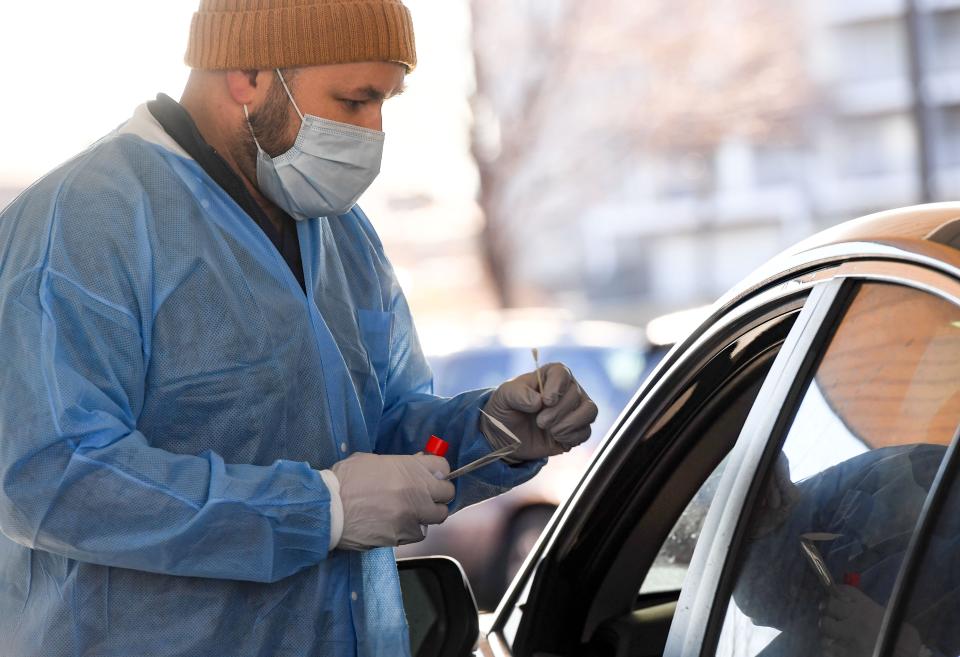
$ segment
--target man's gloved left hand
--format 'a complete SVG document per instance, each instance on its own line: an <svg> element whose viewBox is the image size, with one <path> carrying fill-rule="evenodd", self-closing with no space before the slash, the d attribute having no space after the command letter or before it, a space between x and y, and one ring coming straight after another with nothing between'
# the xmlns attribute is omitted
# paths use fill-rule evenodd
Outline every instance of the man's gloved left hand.
<svg viewBox="0 0 960 657"><path fill-rule="evenodd" d="M521 447L505 460L512 463L539 459L563 453L587 440L591 433L591 425L598 415L598 408L577 382L568 368L561 364L548 364L539 369L543 380L543 396L539 391L536 372L527 373L504 383L491 396L483 410L507 426L521 441ZM495 449L509 444L508 439L485 417L481 414L480 427L485 437Z"/></svg>

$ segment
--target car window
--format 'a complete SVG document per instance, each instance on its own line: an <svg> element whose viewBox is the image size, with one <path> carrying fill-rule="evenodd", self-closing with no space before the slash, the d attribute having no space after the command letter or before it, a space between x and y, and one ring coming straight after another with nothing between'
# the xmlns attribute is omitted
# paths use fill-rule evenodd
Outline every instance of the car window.
<svg viewBox="0 0 960 657"><path fill-rule="evenodd" d="M737 657L804 655L870 655L879 632L880 623L920 512L960 417L960 309L948 302L915 289L888 284L865 284L856 291L803 395L778 456L769 469L747 527L745 543L735 559L737 570L716 650L718 655Z"/></svg>

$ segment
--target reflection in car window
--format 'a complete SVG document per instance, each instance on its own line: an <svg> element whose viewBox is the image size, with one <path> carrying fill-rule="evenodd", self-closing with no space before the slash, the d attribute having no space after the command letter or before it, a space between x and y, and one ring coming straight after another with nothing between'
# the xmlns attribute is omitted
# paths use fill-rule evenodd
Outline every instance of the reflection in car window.
<svg viewBox="0 0 960 657"><path fill-rule="evenodd" d="M897 654L917 655L921 657L941 657L960 654L960 570L957 566L958 552L960 545L960 488L955 481L929 536L927 544L919 556L919 567L906 595L904 616L895 639Z"/></svg>
<svg viewBox="0 0 960 657"><path fill-rule="evenodd" d="M766 479L757 508L753 511L716 654L734 657L831 655L836 657L872 655L885 609L924 501L960 418L960 309L937 297L908 288L884 284L863 285L853 299L807 389L778 456Z"/></svg>

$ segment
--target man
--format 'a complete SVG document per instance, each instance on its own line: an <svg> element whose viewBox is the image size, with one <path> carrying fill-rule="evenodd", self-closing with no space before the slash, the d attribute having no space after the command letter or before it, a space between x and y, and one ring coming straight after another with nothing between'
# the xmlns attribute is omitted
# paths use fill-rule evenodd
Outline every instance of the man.
<svg viewBox="0 0 960 657"><path fill-rule="evenodd" d="M392 546L422 539L421 525L441 523L448 513L502 492L532 477L547 459L587 439L597 409L563 365L545 366L542 395L535 374L450 399L431 396L431 379L402 293L371 224L354 203L380 170L382 102L400 91L415 62L410 14L399 0L203 0L192 27L186 62L194 69L180 104L164 96L139 108L129 122L25 191L0 217L0 530L0 651L5 657L404 655L408 640ZM450 470L486 454L507 439L479 414L482 407L523 440L510 462L491 464L451 483L441 479ZM432 433L452 443L447 459L420 453Z"/></svg>
<svg viewBox="0 0 960 657"><path fill-rule="evenodd" d="M871 657L919 514L947 450L943 445L914 443L872 449L834 465L798 483L793 483L785 454L779 454L751 529L734 594L738 608L757 626L776 628L781 633L757 654L766 657L821 655L825 657ZM901 624L894 654L912 657L957 654L959 633L955 621L957 583L950 564L955 561L958 523L948 522L930 536L925 559L936 579L915 587ZM815 545L834 584L826 585L810 559L799 549L800 537L812 533L823 536Z"/></svg>

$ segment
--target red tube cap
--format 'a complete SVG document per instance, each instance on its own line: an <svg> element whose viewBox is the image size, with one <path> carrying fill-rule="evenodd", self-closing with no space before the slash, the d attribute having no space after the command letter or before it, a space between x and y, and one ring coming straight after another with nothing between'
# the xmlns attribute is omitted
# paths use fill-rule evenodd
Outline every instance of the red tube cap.
<svg viewBox="0 0 960 657"><path fill-rule="evenodd" d="M431 436L425 449L425 453L442 457L446 455L450 444L446 441L436 436Z"/></svg>

